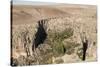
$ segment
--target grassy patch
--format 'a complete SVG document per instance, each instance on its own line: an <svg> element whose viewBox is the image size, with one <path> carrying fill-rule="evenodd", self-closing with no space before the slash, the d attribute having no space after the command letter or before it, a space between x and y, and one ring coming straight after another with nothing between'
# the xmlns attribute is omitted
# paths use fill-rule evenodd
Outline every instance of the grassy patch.
<svg viewBox="0 0 100 67"><path fill-rule="evenodd" d="M64 54L65 52L65 48L62 42L58 41L59 42L55 42L53 46L53 50L54 56L60 56Z"/></svg>
<svg viewBox="0 0 100 67"><path fill-rule="evenodd" d="M50 42L48 43L52 45L53 51L54 56L60 56L64 54L66 50L65 46L64 48L63 40L68 38L72 36L73 34L73 29L69 28L61 32L53 31L55 32L48 32L48 38Z"/></svg>

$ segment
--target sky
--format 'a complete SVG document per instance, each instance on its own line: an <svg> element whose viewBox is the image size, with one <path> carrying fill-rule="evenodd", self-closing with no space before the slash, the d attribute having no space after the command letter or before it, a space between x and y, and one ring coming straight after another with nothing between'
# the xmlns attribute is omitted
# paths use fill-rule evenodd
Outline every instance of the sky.
<svg viewBox="0 0 100 67"><path fill-rule="evenodd" d="M96 5L96 1L94 0L90 1L92 0L12 0L13 2L13 4L21 4L30 5L28 4L33 5L43 5L52 4L59 3L63 3L76 4L83 4L92 5ZM42 2L42 3L41 4L41 2Z"/></svg>
<svg viewBox="0 0 100 67"><path fill-rule="evenodd" d="M43 2L36 0L12 0L13 2L13 4L18 5L56 5L58 3L52 2Z"/></svg>

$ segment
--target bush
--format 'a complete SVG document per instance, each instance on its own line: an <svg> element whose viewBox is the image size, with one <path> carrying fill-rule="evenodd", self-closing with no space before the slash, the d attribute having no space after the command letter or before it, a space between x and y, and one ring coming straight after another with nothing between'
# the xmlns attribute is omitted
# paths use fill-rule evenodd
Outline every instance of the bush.
<svg viewBox="0 0 100 67"><path fill-rule="evenodd" d="M62 42L58 41L56 41L53 46L53 50L54 56L60 56L64 54L65 52L65 48Z"/></svg>
<svg viewBox="0 0 100 67"><path fill-rule="evenodd" d="M63 43L63 40L68 38L72 36L73 34L73 29L69 28L67 29L63 30L65 31L59 32L56 31L52 32L50 31L48 34L48 39L50 40L49 44L51 44L53 49L54 56L59 56L64 54L66 50Z"/></svg>

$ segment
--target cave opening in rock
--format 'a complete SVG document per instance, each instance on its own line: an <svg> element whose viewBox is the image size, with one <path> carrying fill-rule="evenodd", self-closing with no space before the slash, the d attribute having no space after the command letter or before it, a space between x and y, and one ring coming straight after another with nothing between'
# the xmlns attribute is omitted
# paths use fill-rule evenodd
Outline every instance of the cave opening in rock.
<svg viewBox="0 0 100 67"><path fill-rule="evenodd" d="M88 41L87 39L84 43L83 41L83 56L82 60L85 61L86 57L86 53L88 46Z"/></svg>
<svg viewBox="0 0 100 67"><path fill-rule="evenodd" d="M45 20L42 20L38 21L38 27L37 31L35 35L35 37L33 41L32 50L34 51L40 44L44 43L45 39L47 38L47 34L44 28Z"/></svg>

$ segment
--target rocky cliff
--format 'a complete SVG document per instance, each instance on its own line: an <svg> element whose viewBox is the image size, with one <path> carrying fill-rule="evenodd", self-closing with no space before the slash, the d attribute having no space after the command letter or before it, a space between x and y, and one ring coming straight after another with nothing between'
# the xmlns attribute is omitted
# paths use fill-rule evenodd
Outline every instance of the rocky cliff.
<svg viewBox="0 0 100 67"><path fill-rule="evenodd" d="M14 65L31 65L44 64L69 63L73 62L90 61L96 61L97 59L97 25L96 6L87 6L89 5L80 6L62 5L50 7L51 6L15 6L14 4L12 11L12 42L11 46L12 46L11 64ZM85 55L85 59L83 59L84 53Z"/></svg>

